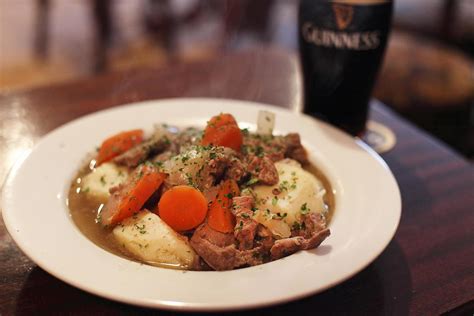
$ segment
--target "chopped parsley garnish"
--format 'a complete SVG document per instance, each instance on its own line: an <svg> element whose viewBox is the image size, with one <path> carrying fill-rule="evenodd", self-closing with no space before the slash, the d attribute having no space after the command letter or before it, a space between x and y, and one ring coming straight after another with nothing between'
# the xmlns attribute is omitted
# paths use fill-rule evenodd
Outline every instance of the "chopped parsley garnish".
<svg viewBox="0 0 474 316"><path fill-rule="evenodd" d="M307 203L305 203L301 205L300 210L302 215L305 215L309 213L310 211L311 210L307 207Z"/></svg>
<svg viewBox="0 0 474 316"><path fill-rule="evenodd" d="M105 185L106 184L105 177L104 175L100 177L100 182L103 184L101 185Z"/></svg>
<svg viewBox="0 0 474 316"><path fill-rule="evenodd" d="M186 179L187 177L188 185L195 187L194 179L193 178L191 174L189 173L185 173Z"/></svg>
<svg viewBox="0 0 474 316"><path fill-rule="evenodd" d="M141 225L141 226L137 224L134 225L137 230L138 230L140 234L144 234L148 231L145 230L146 225L145 227L145 224Z"/></svg>
<svg viewBox="0 0 474 316"><path fill-rule="evenodd" d="M292 226L292 229L295 230L300 230L302 229L302 225L298 222L294 222Z"/></svg>
<svg viewBox="0 0 474 316"><path fill-rule="evenodd" d="M276 212L276 217L278 217L278 219L285 219L283 218L287 217L287 213L286 212L282 214L283 213L278 212L277 214Z"/></svg>
<svg viewBox="0 0 474 316"><path fill-rule="evenodd" d="M284 191L288 191L288 187L289 183L287 180L282 181L279 185L279 190L283 192Z"/></svg>
<svg viewBox="0 0 474 316"><path fill-rule="evenodd" d="M272 199L272 202L271 202L274 207L276 205L278 201L278 197L276 196L275 195Z"/></svg>

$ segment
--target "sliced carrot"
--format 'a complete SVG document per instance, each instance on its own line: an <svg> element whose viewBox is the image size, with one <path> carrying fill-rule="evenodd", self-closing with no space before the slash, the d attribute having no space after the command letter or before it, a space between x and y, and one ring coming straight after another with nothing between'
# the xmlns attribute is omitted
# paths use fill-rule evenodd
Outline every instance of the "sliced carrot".
<svg viewBox="0 0 474 316"><path fill-rule="evenodd" d="M124 152L143 141L143 130L138 129L136 130L124 131L108 138L103 142L99 150L97 158L97 164L99 165L102 163L110 160Z"/></svg>
<svg viewBox="0 0 474 316"><path fill-rule="evenodd" d="M220 115L213 117L208 123L205 129L201 144L206 145L222 146L231 148L239 152L243 142L243 137L241 131L236 122L233 116L229 114L220 114Z"/></svg>
<svg viewBox="0 0 474 316"><path fill-rule="evenodd" d="M230 124L234 125L238 125L235 119L232 114L226 113L220 113L220 114L213 117L207 122L207 126L214 127L216 128L222 126Z"/></svg>
<svg viewBox="0 0 474 316"><path fill-rule="evenodd" d="M226 125L216 128L215 132L209 133L205 133L202 142L203 145L207 145L222 146L234 149L239 152L243 142L243 138L239 127L234 125Z"/></svg>
<svg viewBox="0 0 474 316"><path fill-rule="evenodd" d="M184 185L183 185L173 187L164 193L158 204L158 213L161 219L176 231L184 231L192 229L196 227L204 221L207 213L207 200L201 192L193 187Z"/></svg>
<svg viewBox="0 0 474 316"><path fill-rule="evenodd" d="M117 191L113 193L103 208L100 214L101 223L105 225L110 225L115 224L134 214L139 211L155 191L161 186L167 175L158 171L156 167L150 164L145 164L137 167L126 183Z"/></svg>
<svg viewBox="0 0 474 316"><path fill-rule="evenodd" d="M235 226L235 216L231 213L232 203L232 197L240 195L239 188L235 180L225 180L222 184L215 199L211 202L209 210L208 219L208 225L215 230L224 233L228 233L233 231Z"/></svg>

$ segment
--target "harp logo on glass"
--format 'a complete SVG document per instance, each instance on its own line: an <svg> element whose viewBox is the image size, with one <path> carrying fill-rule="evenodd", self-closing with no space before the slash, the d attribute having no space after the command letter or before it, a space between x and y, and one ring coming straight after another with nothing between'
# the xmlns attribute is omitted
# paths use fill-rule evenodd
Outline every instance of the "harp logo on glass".
<svg viewBox="0 0 474 316"><path fill-rule="evenodd" d="M348 25L352 22L353 14L354 11L352 6L333 4L332 7L336 22L337 25L339 30L343 30L347 28Z"/></svg>

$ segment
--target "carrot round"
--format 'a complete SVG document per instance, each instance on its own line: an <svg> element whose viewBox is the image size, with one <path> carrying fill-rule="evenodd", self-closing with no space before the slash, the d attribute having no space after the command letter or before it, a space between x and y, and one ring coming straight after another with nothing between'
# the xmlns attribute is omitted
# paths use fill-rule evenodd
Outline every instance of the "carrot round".
<svg viewBox="0 0 474 316"><path fill-rule="evenodd" d="M206 198L201 192L193 187L184 185L180 185L171 188L163 194L158 204L158 212L161 219L176 231L184 231L192 229L196 227L203 222L206 216L208 207Z"/></svg>
<svg viewBox="0 0 474 316"><path fill-rule="evenodd" d="M243 142L243 137L241 131L236 122L233 116L229 114L220 114L220 115L213 117L208 123L205 129L201 144L206 145L222 146L231 148L239 152Z"/></svg>
<svg viewBox="0 0 474 316"><path fill-rule="evenodd" d="M237 125L237 123L235 119L232 114L226 113L220 113L220 114L213 117L207 122L207 126L214 127L216 128L222 126L231 124L233 125Z"/></svg>
<svg viewBox="0 0 474 316"><path fill-rule="evenodd" d="M126 151L136 145L143 141L143 130L138 129L136 130L124 131L108 138L104 140L101 146L96 160L98 165L102 163L110 160Z"/></svg>
<svg viewBox="0 0 474 316"><path fill-rule="evenodd" d="M167 175L164 173L159 172L157 168L150 164L146 164L138 166L125 184L120 187L118 191L114 192L104 206L100 214L100 219L102 224L107 225L115 224L132 215L139 211L155 191L161 186Z"/></svg>
<svg viewBox="0 0 474 316"><path fill-rule="evenodd" d="M235 216L231 213L232 203L232 197L240 195L239 188L235 180L225 180L222 184L215 199L211 202L209 210L208 219L208 225L215 230L224 233L228 233L233 231L235 226Z"/></svg>

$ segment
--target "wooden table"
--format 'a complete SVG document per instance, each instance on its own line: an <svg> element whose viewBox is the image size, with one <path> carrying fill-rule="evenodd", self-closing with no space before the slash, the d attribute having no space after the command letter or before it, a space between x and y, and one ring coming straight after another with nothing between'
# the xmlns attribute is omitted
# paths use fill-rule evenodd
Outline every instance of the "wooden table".
<svg viewBox="0 0 474 316"><path fill-rule="evenodd" d="M474 170L471 164L432 137L415 128L378 102L372 101L371 117L393 129L398 139L396 146L383 157L392 170L399 184L403 202L402 219L395 237L384 252L364 270L346 282L322 293L294 302L261 310L240 312L244 314L334 314L348 314L432 315L448 312L455 314L472 313L474 305ZM210 62L175 66L162 69L146 69L110 74L85 80L0 97L0 180L2 184L10 167L19 156L31 149L41 136L64 123L88 113L125 103L158 98L183 97L218 97L257 101L295 109L300 106L301 86L297 61L294 56L281 52L263 50L226 57ZM4 224L0 220L0 315L54 313L93 314L152 313L157 311L145 310L103 299L74 288L43 271L21 253L6 231Z"/></svg>

